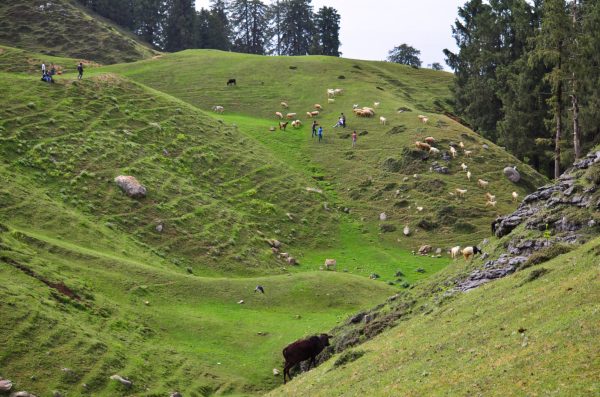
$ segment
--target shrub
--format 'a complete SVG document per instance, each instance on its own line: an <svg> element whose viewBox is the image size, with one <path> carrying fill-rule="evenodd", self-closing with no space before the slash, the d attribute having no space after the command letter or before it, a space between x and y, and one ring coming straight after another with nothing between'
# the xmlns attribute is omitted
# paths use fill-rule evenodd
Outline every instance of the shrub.
<svg viewBox="0 0 600 397"><path fill-rule="evenodd" d="M464 233L473 233L476 231L476 227L472 224L467 222L456 222L454 225L453 229L457 232Z"/></svg>
<svg viewBox="0 0 600 397"><path fill-rule="evenodd" d="M397 227L391 224L381 224L380 227L381 232L386 233L392 232L396 231Z"/></svg>
<svg viewBox="0 0 600 397"><path fill-rule="evenodd" d="M526 262L523 263L519 268L519 270L523 270L530 267L546 262L556 257L569 252L574 248L570 246L563 244L557 244L550 246L536 252L531 255Z"/></svg>
<svg viewBox="0 0 600 397"><path fill-rule="evenodd" d="M395 208L406 208L410 205L409 201L405 200L402 200L395 202L394 205Z"/></svg>
<svg viewBox="0 0 600 397"><path fill-rule="evenodd" d="M354 361L355 361L363 356L366 352L362 350L349 350L351 351L346 351L342 353L338 359L334 362L334 367L338 367Z"/></svg>
<svg viewBox="0 0 600 397"><path fill-rule="evenodd" d="M600 185L600 166L593 166L589 168L588 169L585 174L585 178L590 182L596 185Z"/></svg>
<svg viewBox="0 0 600 397"><path fill-rule="evenodd" d="M538 268L530 272L520 285L524 285L525 284L533 281L541 277L551 271L545 268Z"/></svg>
<svg viewBox="0 0 600 397"><path fill-rule="evenodd" d="M339 78L337 79L343 79L347 78L343 75L341 75L337 77Z"/></svg>
<svg viewBox="0 0 600 397"><path fill-rule="evenodd" d="M382 169L385 171L390 172L399 172L401 168L401 163L397 159L393 158L390 157L385 160L382 165Z"/></svg>
<svg viewBox="0 0 600 397"><path fill-rule="evenodd" d="M420 222L416 225L420 228L427 231L430 231L436 228L438 225L437 223L429 218L426 218L419 221Z"/></svg>
<svg viewBox="0 0 600 397"><path fill-rule="evenodd" d="M445 206L438 210L437 214L437 218L440 222L441 224L445 225L449 225L454 224L457 218L456 209L456 207L449 205L450 206Z"/></svg>
<svg viewBox="0 0 600 397"><path fill-rule="evenodd" d="M395 126L387 132L387 134L392 135L398 134L406 131L407 129L408 128L404 125L403 124Z"/></svg>

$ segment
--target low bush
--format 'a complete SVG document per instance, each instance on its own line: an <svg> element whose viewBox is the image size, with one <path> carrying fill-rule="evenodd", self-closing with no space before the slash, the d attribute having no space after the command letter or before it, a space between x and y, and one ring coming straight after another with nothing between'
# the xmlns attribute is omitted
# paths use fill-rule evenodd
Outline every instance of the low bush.
<svg viewBox="0 0 600 397"><path fill-rule="evenodd" d="M563 244L556 244L533 253L528 259L528 260L521 265L518 270L522 270L548 261L563 254L570 252L574 248L570 246Z"/></svg>
<svg viewBox="0 0 600 397"><path fill-rule="evenodd" d="M363 356L366 352L362 350L350 350L342 353L334 363L334 367L336 368L351 362L355 361Z"/></svg>

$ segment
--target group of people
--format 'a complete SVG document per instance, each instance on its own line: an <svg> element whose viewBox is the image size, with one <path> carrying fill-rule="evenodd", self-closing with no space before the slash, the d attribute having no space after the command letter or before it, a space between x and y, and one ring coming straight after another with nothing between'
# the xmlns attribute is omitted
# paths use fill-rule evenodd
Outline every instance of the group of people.
<svg viewBox="0 0 600 397"><path fill-rule="evenodd" d="M41 66L42 72L42 76L41 80L45 82L52 83L54 83L53 76L57 74L57 72L56 67L52 64L49 71L44 63L43 62ZM81 80L83 76L83 70L84 70L82 61L80 62L77 67L78 75L78 79Z"/></svg>
<svg viewBox="0 0 600 397"><path fill-rule="evenodd" d="M319 123L315 120L313 120L312 127L312 138L318 137L318 141L321 142L323 138L323 127L319 125ZM339 127L346 128L346 117L342 112L337 123L333 126L334 128ZM353 149L356 145L357 139L357 134L354 130L351 136L352 142Z"/></svg>

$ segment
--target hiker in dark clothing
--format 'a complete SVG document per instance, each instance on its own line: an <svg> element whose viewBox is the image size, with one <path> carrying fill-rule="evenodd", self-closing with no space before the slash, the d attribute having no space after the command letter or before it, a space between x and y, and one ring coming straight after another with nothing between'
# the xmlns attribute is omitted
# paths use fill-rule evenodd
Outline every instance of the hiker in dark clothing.
<svg viewBox="0 0 600 397"><path fill-rule="evenodd" d="M81 80L83 75L83 65L81 61L77 67L78 73L78 79Z"/></svg>
<svg viewBox="0 0 600 397"><path fill-rule="evenodd" d="M342 123L342 127L345 128L346 128L346 118L344 114L345 113L341 113L341 115L340 119Z"/></svg>
<svg viewBox="0 0 600 397"><path fill-rule="evenodd" d="M317 136L317 128L318 124L316 120L313 120L312 127L312 138L315 138L313 137Z"/></svg>

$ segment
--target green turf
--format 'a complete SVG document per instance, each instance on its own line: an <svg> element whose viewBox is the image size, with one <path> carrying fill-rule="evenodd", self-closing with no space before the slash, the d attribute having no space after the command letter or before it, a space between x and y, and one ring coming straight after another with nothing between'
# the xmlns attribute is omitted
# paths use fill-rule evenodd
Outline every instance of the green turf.
<svg viewBox="0 0 600 397"><path fill-rule="evenodd" d="M129 62L154 56L156 52L147 45L140 42L138 38L118 27L113 23L96 15L92 14L74 1L66 0L22 0L17 2L11 1L0 2L0 45L6 45L50 55L71 57L107 64L121 62ZM43 58L48 63L51 58Z"/></svg>
<svg viewBox="0 0 600 397"><path fill-rule="evenodd" d="M56 77L56 85L41 83L24 64L36 66L41 56L2 46L0 85L6 88L0 98L0 224L0 273L5 281L0 288L0 311L7 313L0 328L0 376L12 378L18 388L44 395L56 390L72 395L112 396L116 395L159 396L179 388L187 395L255 395L270 390L281 381L270 372L281 365L281 348L298 337L331 329L354 312L371 307L404 288L442 277L439 272L450 262L444 252L441 258L415 257L409 252L425 242L437 248L476 242L488 234L489 220L516 207L509 197L513 188L523 195L545 180L528 167L523 167L525 182L514 187L501 176L503 166L520 163L492 143L487 151L479 147L485 140L439 113L447 107L451 75L389 64L319 57L275 58L206 51L187 51L137 63L87 69L82 82L71 73ZM451 176L429 173L429 163L411 159L414 140L434 134L443 146L462 140L476 153L472 159L461 158L451 163ZM311 139L307 119L299 130L269 132L282 99L301 115L319 101L326 109L318 119L327 129L324 144ZM488 178L499 197L497 209L484 208L483 193L471 182L466 200L460 202L447 193L468 183L458 164L468 162L476 176ZM124 197L112 180L119 174L135 175L148 189L148 197L138 200ZM388 126L351 116L352 103L368 104L381 100L379 112L388 118ZM341 111L347 112L350 128L367 132L352 151L343 131L330 128ZM282 250L296 257L300 265L292 267L274 255L265 240L274 238L283 242ZM128 392L107 378L116 373L132 378L135 387ZM422 219L438 219L442 210L446 221L430 232L416 227ZM82 300L69 299L40 280L69 286ZM384 172L382 164L389 156L404 162L400 172ZM325 89L341 87L347 92L328 105ZM382 233L379 213L386 212L395 231ZM319 271L326 257L338 260L337 272ZM218 104L227 107L224 116L203 112ZM258 283L268 290L265 296L252 292ZM425 127L416 116L422 112L431 119ZM238 79L238 87L224 86L230 76ZM413 229L410 238L401 234L405 224ZM402 124L407 129L397 134L387 133ZM51 62L72 63L69 58L50 58ZM368 279L375 272L381 280Z"/></svg>
<svg viewBox="0 0 600 397"><path fill-rule="evenodd" d="M599 394L600 363L598 354L600 337L598 326L600 320L598 264L600 240L596 239L577 250L541 265L459 296L444 305L429 307L425 314L416 316L354 350L366 353L353 362L334 368L335 357L319 368L297 378L287 386L274 390L268 396L388 396L459 395L514 396L548 395L567 396L595 396ZM546 269L538 279L533 278L531 273Z"/></svg>

